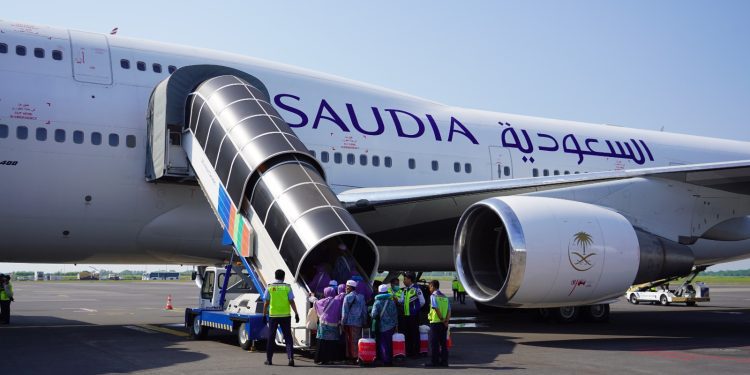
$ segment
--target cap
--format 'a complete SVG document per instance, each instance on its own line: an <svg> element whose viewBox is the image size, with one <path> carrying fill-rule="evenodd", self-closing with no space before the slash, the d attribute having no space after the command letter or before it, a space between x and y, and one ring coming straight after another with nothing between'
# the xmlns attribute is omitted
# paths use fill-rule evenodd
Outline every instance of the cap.
<svg viewBox="0 0 750 375"><path fill-rule="evenodd" d="M328 285L334 288L335 290L338 286L338 282L335 280L330 280Z"/></svg>
<svg viewBox="0 0 750 375"><path fill-rule="evenodd" d="M346 285L351 287L356 288L357 284L357 282L353 280L348 280L346 283Z"/></svg>
<svg viewBox="0 0 750 375"><path fill-rule="evenodd" d="M386 284L381 284L378 289L378 292L381 293L387 293L388 291L388 285Z"/></svg>

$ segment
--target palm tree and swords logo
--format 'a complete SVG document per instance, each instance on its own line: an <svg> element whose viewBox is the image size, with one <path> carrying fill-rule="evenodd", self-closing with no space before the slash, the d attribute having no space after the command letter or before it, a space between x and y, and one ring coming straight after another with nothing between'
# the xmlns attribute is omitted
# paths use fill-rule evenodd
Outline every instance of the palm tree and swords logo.
<svg viewBox="0 0 750 375"><path fill-rule="evenodd" d="M592 236L584 231L581 231L574 234L568 249L569 261L571 265L575 270L583 272L591 269L594 265L592 257L597 254L592 252L587 253L587 248L590 248L594 242Z"/></svg>

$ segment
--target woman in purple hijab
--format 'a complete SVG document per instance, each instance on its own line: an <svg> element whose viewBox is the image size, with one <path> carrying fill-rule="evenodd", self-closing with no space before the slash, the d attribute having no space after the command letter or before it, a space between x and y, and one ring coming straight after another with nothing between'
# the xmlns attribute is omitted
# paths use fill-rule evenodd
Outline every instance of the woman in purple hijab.
<svg viewBox="0 0 750 375"><path fill-rule="evenodd" d="M337 352L339 347L338 344L340 336L339 325L341 318L342 305L343 299L338 299L334 288L327 286L324 290L324 297L316 302L314 306L319 318L319 323L316 337L318 341L318 349L315 358L315 362L319 364L327 364L338 359Z"/></svg>

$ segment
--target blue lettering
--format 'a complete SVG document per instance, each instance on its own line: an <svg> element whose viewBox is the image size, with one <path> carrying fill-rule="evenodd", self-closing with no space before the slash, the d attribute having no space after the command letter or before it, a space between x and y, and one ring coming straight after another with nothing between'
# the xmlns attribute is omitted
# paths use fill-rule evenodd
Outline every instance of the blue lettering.
<svg viewBox="0 0 750 375"><path fill-rule="evenodd" d="M425 128L423 122L416 116L408 112L400 110L392 109L386 109L384 110L390 113L397 131L398 137L411 138L417 138L423 135ZM415 133L411 134L407 134L404 130L400 121L399 117L396 113L401 113L410 116L416 123L418 128Z"/></svg>
<svg viewBox="0 0 750 375"><path fill-rule="evenodd" d="M306 114L302 111L294 107L288 105L282 102L282 98L287 97L300 101L300 97L295 96L290 94L279 94L274 97L274 102L276 106L288 112L292 113L296 115L300 118L299 122L294 124L288 123L289 126L293 128L300 127L304 127L308 122L308 118Z"/></svg>
<svg viewBox="0 0 750 375"><path fill-rule="evenodd" d="M451 117L450 129L449 131L448 142L452 142L454 133L458 133L464 135L468 139L474 144L477 145L479 144L475 138L469 130L454 117ZM460 128L461 130L456 129L456 127Z"/></svg>
<svg viewBox="0 0 750 375"><path fill-rule="evenodd" d="M377 124L377 129L373 131L366 130L361 127L355 112L352 104L346 103L347 110L349 114L351 121L353 127L358 131L363 134L375 136L384 133L384 124L381 115L376 107L371 107L374 116Z"/></svg>
<svg viewBox="0 0 750 375"><path fill-rule="evenodd" d="M321 119L325 119L330 121L334 123L345 132L350 132L346 125L335 111L330 106L325 99L322 99L314 121L313 126L314 129L317 129L319 125ZM324 108L330 116L326 116L323 114Z"/></svg>
<svg viewBox="0 0 750 375"><path fill-rule="evenodd" d="M425 114L430 124L435 136L436 141L442 141L442 138L438 127L436 122L433 117L429 114Z"/></svg>

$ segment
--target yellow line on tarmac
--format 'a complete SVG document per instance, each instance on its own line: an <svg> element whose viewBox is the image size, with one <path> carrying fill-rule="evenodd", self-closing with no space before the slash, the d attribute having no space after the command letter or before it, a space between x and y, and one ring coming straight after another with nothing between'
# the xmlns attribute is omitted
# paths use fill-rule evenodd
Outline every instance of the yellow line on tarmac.
<svg viewBox="0 0 750 375"><path fill-rule="evenodd" d="M154 325L144 324L140 325L135 326L139 327L153 331L169 334L181 337L189 337L189 334L185 332L171 329Z"/></svg>

